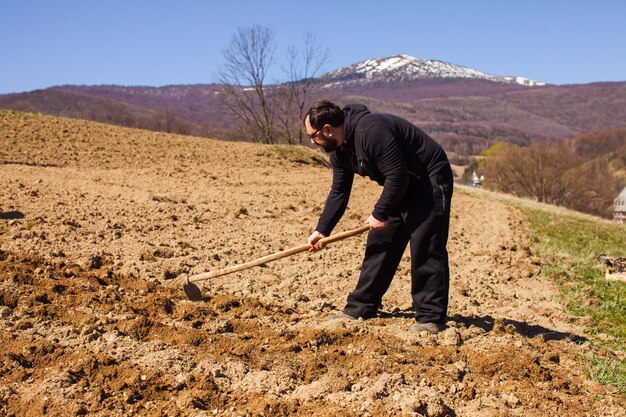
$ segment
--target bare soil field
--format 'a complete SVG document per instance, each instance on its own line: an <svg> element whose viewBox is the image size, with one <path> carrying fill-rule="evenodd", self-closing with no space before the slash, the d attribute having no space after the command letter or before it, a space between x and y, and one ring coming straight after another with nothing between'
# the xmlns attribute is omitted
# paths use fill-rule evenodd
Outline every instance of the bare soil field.
<svg viewBox="0 0 626 417"><path fill-rule="evenodd" d="M412 321L408 254L403 260L377 319L329 324L326 317L341 309L358 276L365 240L363 235L338 242L317 253L302 253L248 270L202 282L202 301L189 301L181 289L180 275L200 273L241 263L304 243L314 227L330 185L331 171L303 155L300 161L283 157L270 147L155 133L74 120L1 111L0 124L0 416L75 415L106 416L275 416L298 415L323 416L624 416L625 399L587 378L581 360L590 350L585 318L570 316L558 302L558 290L539 274L540 261L530 250L525 222L514 207L476 197L458 188L454 197L449 248L452 274L448 329L437 335L408 333ZM348 211L334 232L357 228L366 219L382 189L367 180L357 179Z"/></svg>

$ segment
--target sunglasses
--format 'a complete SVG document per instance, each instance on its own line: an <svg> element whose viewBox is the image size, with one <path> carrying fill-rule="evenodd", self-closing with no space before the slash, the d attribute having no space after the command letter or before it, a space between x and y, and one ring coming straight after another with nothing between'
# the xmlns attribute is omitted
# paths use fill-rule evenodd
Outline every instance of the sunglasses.
<svg viewBox="0 0 626 417"><path fill-rule="evenodd" d="M313 133L311 134L307 134L307 135L310 140L314 140L316 136L322 129L322 128L318 129Z"/></svg>

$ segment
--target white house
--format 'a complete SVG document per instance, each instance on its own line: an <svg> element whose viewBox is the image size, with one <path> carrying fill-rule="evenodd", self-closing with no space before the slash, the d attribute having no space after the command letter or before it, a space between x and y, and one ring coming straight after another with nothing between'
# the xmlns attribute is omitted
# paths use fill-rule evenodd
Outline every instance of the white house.
<svg viewBox="0 0 626 417"><path fill-rule="evenodd" d="M472 178L472 182L469 184L472 186L480 186L484 180L484 175L482 175L479 177L475 169L473 172Z"/></svg>
<svg viewBox="0 0 626 417"><path fill-rule="evenodd" d="M614 221L621 224L626 223L626 186L617 197L614 201Z"/></svg>

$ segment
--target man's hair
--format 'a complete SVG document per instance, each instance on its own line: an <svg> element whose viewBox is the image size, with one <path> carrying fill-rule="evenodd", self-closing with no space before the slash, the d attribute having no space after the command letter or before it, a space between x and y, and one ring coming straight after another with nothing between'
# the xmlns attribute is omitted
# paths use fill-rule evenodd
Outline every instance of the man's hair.
<svg viewBox="0 0 626 417"><path fill-rule="evenodd" d="M312 128L317 129L322 128L325 124L329 124L334 127L341 126L344 122L344 114L340 107L329 101L323 100L315 103L311 106L307 113Z"/></svg>

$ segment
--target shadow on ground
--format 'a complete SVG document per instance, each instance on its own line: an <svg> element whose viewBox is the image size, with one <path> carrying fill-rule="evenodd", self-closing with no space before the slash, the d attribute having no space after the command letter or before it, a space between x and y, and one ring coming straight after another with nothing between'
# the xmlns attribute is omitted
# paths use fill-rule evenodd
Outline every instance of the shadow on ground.
<svg viewBox="0 0 626 417"><path fill-rule="evenodd" d="M10 211L6 212L0 212L0 220L5 220L22 219L25 217L23 213L19 211Z"/></svg>
<svg viewBox="0 0 626 417"><path fill-rule="evenodd" d="M581 344L587 341L587 338L567 332L560 332L538 325L532 325L527 323L509 319L496 319L491 316L475 317L477 316L467 317L456 315L449 317L449 321L454 321L468 326L473 325L482 329L487 332L489 332L512 325L517 333L530 338L541 336L545 341L562 340L570 340L573 342Z"/></svg>

